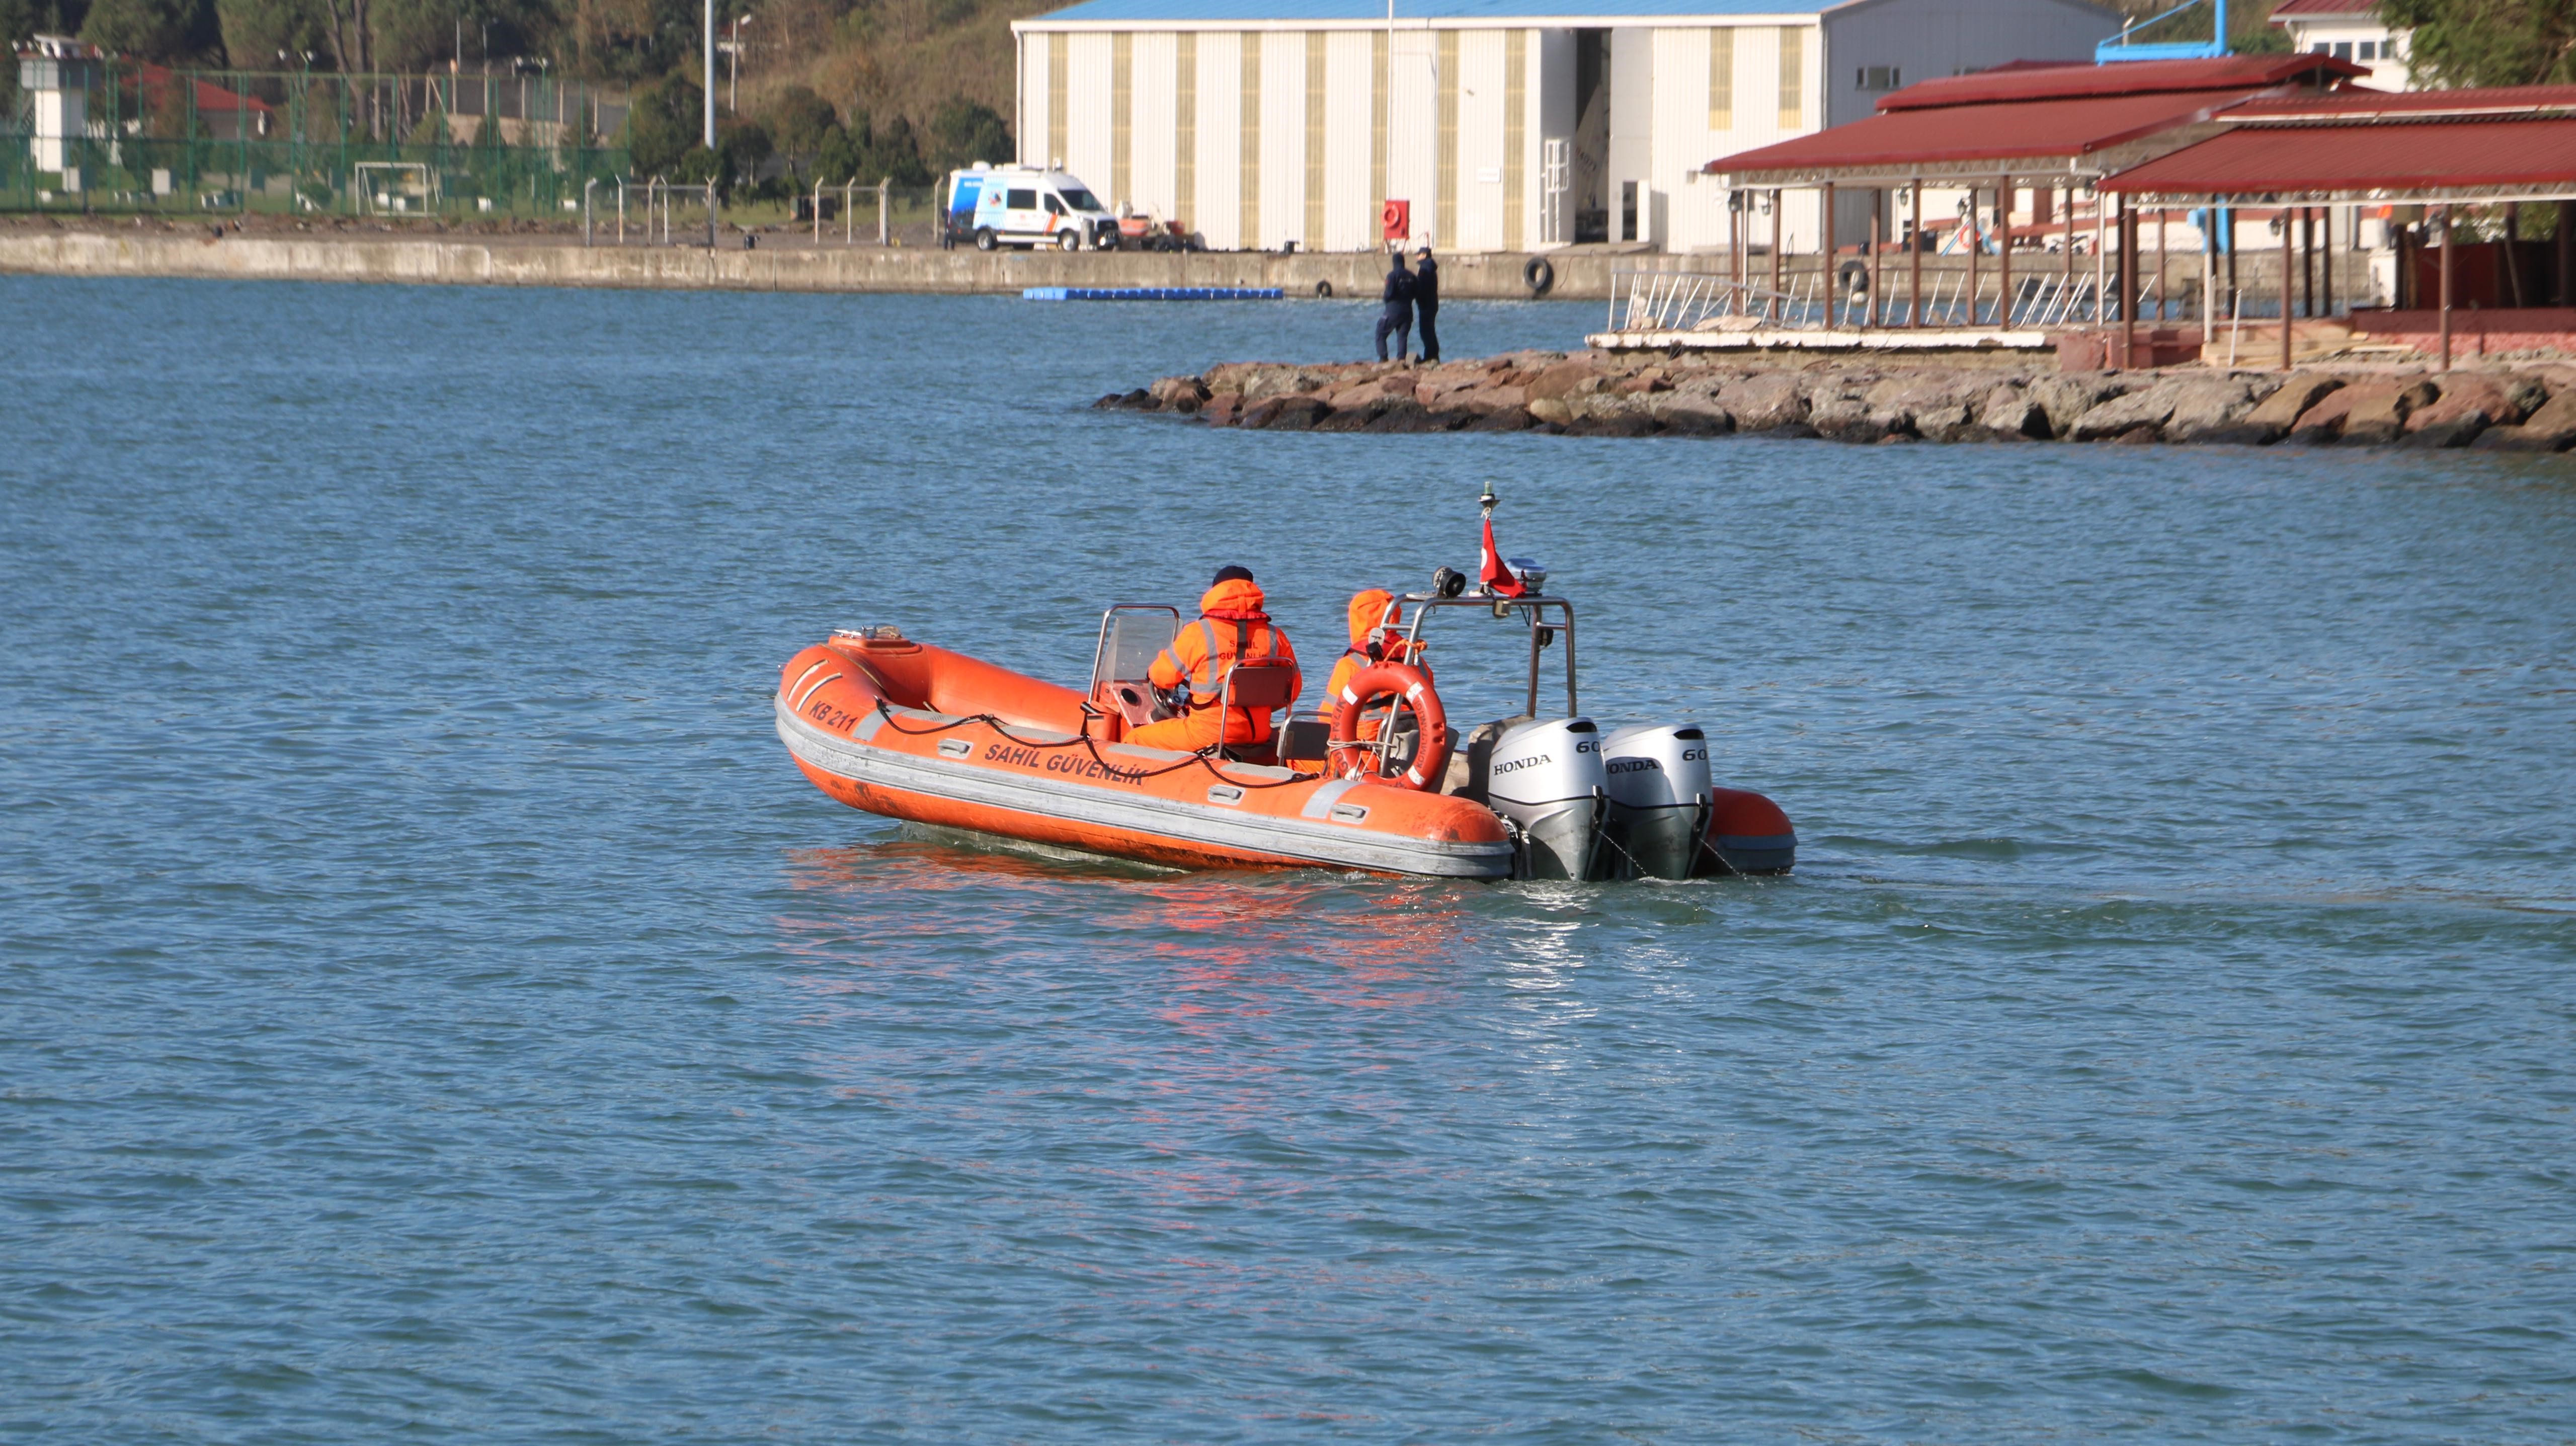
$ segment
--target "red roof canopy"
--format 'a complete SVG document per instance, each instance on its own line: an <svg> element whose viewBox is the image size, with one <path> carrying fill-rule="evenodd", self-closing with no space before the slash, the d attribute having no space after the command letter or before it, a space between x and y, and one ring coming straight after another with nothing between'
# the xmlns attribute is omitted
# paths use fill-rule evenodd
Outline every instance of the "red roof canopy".
<svg viewBox="0 0 2576 1446"><path fill-rule="evenodd" d="M1746 185L1895 184L1922 178L2095 175L2200 138L2218 110L2298 84L2333 84L2365 70L2327 56L2306 54L2087 65L2024 65L1919 83L1880 100L1880 114L1825 131L1722 158L1704 168Z"/></svg>
<svg viewBox="0 0 2576 1446"><path fill-rule="evenodd" d="M1978 104L2226 90L2255 91L2305 79L2322 85L2335 77L2367 75L2369 68L2309 53L2090 64L2032 65L2017 63L1971 74L1926 80L1893 92L1878 101L1877 109L1886 112Z"/></svg>
<svg viewBox="0 0 2576 1446"><path fill-rule="evenodd" d="M2287 19L2318 16L2374 15L2377 9L2378 0L2284 0L2269 13L2270 23L2278 24Z"/></svg>
<svg viewBox="0 0 2576 1446"><path fill-rule="evenodd" d="M2306 101L2262 101L2232 110L2224 132L2103 181L2104 191L2170 196L2259 195L2287 202L2497 200L2576 197L2576 87L2516 87L2391 95L2365 92Z"/></svg>

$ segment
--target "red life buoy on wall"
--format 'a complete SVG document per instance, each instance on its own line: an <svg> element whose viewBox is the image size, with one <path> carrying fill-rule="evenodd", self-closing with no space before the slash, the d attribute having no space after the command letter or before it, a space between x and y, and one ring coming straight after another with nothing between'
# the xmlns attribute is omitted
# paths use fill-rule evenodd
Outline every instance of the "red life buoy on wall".
<svg viewBox="0 0 2576 1446"><path fill-rule="evenodd" d="M1337 699L1330 727L1332 768L1345 778L1370 777L1375 751L1357 735L1362 714L1372 703L1400 698L1419 724L1421 741L1412 764L1403 774L1375 781L1415 790L1429 790L1445 772L1450 747L1443 706L1422 669L1406 663L1381 662L1358 671Z"/></svg>

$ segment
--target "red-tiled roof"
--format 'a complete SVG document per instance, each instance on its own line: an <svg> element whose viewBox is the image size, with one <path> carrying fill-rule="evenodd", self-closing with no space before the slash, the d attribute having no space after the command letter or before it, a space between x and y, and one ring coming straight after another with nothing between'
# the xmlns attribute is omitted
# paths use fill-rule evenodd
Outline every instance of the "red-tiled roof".
<svg viewBox="0 0 2576 1446"><path fill-rule="evenodd" d="M2529 86L2390 92L2355 86L2328 94L2251 101L2229 110L2227 120L2248 122L2293 121L2425 120L2440 117L2513 117L2576 111L2576 85L2537 85Z"/></svg>
<svg viewBox="0 0 2576 1446"><path fill-rule="evenodd" d="M2270 12L2270 22L2278 24L2290 19L2335 16L2374 16L2377 10L2377 0L2285 0Z"/></svg>
<svg viewBox="0 0 2576 1446"><path fill-rule="evenodd" d="M1971 74L1927 80L1891 93L1876 103L1882 113L1966 105L2217 90L2255 91L2305 78L2321 83L2333 77L2368 75L2369 68L2311 53L2300 53L2100 64L2028 65L2019 63Z"/></svg>
<svg viewBox="0 0 2576 1446"><path fill-rule="evenodd" d="M1711 161L1706 170L1729 175L1867 169L1883 172L1914 166L1945 167L1975 161L2081 157L2210 118L2213 112L2257 92L2238 90L2096 97L1948 107L1881 114L1825 131Z"/></svg>
<svg viewBox="0 0 2576 1446"><path fill-rule="evenodd" d="M2128 170L2101 183L2105 191L2169 195L2278 195L2287 198L2330 197L2353 199L2492 195L2497 192L2576 192L2576 115L2534 116L2527 112L2488 119L2440 118L2311 124L2249 123Z"/></svg>
<svg viewBox="0 0 2576 1446"><path fill-rule="evenodd" d="M2176 146L2191 138L2183 128L2206 125L2218 111L2258 97L2288 94L2292 87L2340 84L2366 68L2320 54L2293 54L2108 64L2020 64L1974 74L1922 82L1882 98L1878 116L1711 161L1706 171L1740 177L1739 184L1807 184L1826 179L1882 179L1920 170L1927 174L1994 174L2037 160L2042 173L2071 166L2089 173L2101 168L2103 152L2130 147ZM2136 150L2118 159L2136 161Z"/></svg>
<svg viewBox="0 0 2576 1446"><path fill-rule="evenodd" d="M275 107L254 97L248 97L199 78L193 80L196 108L199 113L217 113L243 110L274 113ZM148 87L166 93L172 86L176 74L170 68L147 63L139 67L143 83Z"/></svg>

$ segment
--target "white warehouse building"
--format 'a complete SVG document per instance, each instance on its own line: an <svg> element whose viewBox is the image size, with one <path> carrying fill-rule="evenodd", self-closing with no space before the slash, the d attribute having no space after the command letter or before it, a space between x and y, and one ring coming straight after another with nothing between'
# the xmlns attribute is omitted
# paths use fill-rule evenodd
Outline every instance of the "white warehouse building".
<svg viewBox="0 0 2576 1446"><path fill-rule="evenodd" d="M1068 168L1115 206L1185 222L1215 249L1365 250L1381 245L1380 201L1407 200L1413 236L1467 252L1540 250L1581 242L1640 242L1665 251L1714 251L1730 244L1727 194L1699 170L1711 159L1867 116L1878 96L1909 82L2024 60L2089 60L2096 42L2118 31L2118 13L2080 0L1398 0L1393 13L1366 0L1087 0L1013 26L1019 55L1016 130L1023 164ZM1782 244L1794 249L1815 244L1814 198L1790 197ZM1768 241L1768 218L1750 233Z"/></svg>

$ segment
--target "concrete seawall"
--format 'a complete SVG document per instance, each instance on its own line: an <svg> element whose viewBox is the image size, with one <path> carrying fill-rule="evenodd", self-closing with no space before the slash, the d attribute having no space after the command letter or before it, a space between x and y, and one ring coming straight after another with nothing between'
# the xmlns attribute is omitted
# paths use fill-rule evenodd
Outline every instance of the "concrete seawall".
<svg viewBox="0 0 2576 1446"><path fill-rule="evenodd" d="M130 233L103 230L0 234L0 272L86 277L132 276L430 284L805 292L1010 293L1029 286L1178 286L1281 287L1291 298L1313 297L1322 282L1339 298L1374 298L1384 262L1370 254L977 252L972 250L773 245L756 250L598 246L506 238L299 236ZM1443 295L1453 299L1529 299L1522 254L1444 257ZM1597 300L1607 296L1611 271L1647 259L1594 254L1552 257L1554 299Z"/></svg>

